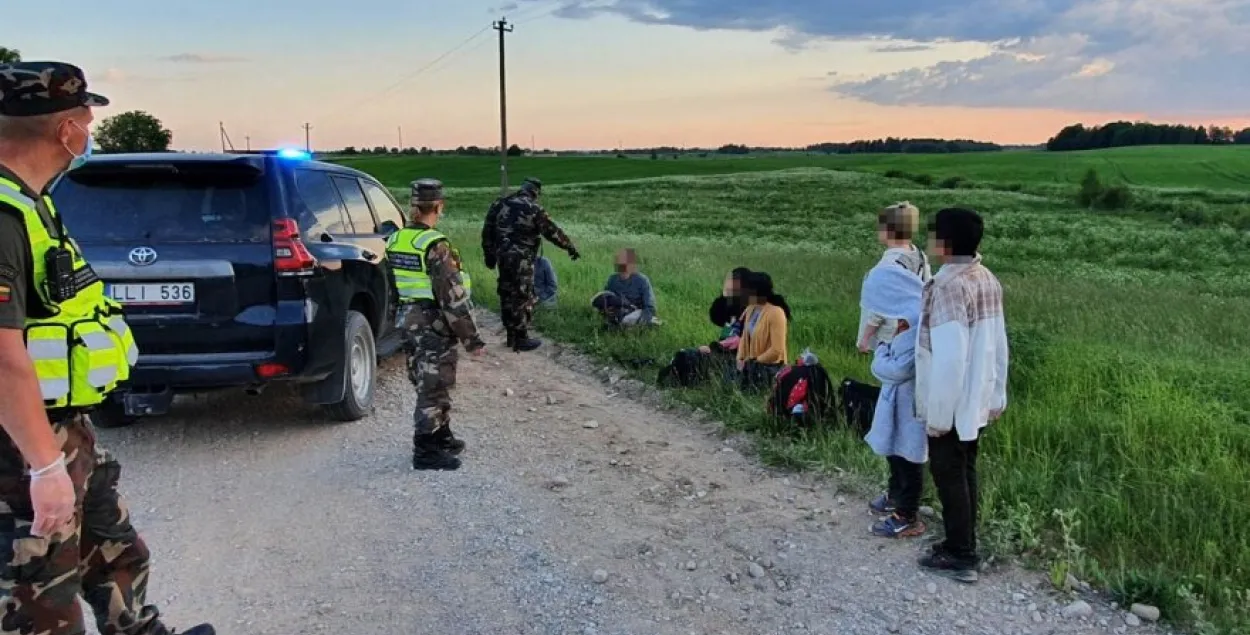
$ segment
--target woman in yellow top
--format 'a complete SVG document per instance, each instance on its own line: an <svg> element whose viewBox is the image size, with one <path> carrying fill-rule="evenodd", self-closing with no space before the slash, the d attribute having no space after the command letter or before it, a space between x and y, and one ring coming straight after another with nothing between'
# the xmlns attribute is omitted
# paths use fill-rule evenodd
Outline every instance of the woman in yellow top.
<svg viewBox="0 0 1250 635"><path fill-rule="evenodd" d="M743 285L748 307L742 313L742 332L737 354L737 364L740 386L746 389L768 387L775 376L788 361L788 323L791 317L791 312L783 296L775 293L771 278L764 272L752 272L747 275Z"/></svg>

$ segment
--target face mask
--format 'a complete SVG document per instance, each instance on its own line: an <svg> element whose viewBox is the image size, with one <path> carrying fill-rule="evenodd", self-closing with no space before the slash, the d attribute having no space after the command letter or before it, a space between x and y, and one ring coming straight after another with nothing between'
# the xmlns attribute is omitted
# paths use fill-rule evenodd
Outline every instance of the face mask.
<svg viewBox="0 0 1250 635"><path fill-rule="evenodd" d="M75 122L71 121L73 125L83 131L85 135L85 147L80 154L75 152L65 145L65 149L71 154L72 158L68 166L67 171L71 171L82 167L87 161L91 155L94 143L91 133Z"/></svg>

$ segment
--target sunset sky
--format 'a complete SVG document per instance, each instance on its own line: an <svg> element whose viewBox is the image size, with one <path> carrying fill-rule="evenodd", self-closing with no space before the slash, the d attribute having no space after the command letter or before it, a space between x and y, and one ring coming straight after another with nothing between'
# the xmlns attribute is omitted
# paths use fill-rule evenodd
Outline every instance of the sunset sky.
<svg viewBox="0 0 1250 635"><path fill-rule="evenodd" d="M401 127L405 147L498 144L498 41L489 24L504 14L517 28L508 37L509 142L555 149L657 146L792 145L887 136L961 137L1009 143L1040 143L1068 122L1100 123L1119 118L1250 127L1250 0L518 0L354 0L350 2L110 0L7 0L4 9L7 28L0 45L21 50L24 58L68 60L86 69L91 87L114 100L97 118L136 108L155 114L173 131L177 149L219 149L218 121L222 121L237 148L303 144L303 122L311 123L314 149L397 144Z"/></svg>

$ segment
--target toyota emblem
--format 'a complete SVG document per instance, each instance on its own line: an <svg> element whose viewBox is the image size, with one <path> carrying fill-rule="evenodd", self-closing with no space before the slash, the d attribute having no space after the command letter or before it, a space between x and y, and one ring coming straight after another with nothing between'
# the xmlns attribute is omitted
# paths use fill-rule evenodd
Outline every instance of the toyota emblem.
<svg viewBox="0 0 1250 635"><path fill-rule="evenodd" d="M157 259L157 252L151 247L144 246L135 248L130 251L128 257L130 262L136 266L145 266L153 264Z"/></svg>

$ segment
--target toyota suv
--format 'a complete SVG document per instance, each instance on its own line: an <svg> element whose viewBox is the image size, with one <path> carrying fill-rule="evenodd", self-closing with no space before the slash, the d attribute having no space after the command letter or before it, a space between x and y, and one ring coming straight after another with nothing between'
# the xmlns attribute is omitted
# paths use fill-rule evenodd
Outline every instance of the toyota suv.
<svg viewBox="0 0 1250 635"><path fill-rule="evenodd" d="M304 152L288 150L229 154L166 153L98 155L57 181L51 194L66 225L113 298L123 305L141 354L129 382L95 415L102 426L115 427L132 423L140 416L166 414L176 394L235 387L255 394L274 381L296 382L306 403L323 406L332 420L351 421L363 418L372 405L378 359L400 350L401 340L395 321L397 299L385 255L385 237L406 224L403 209L381 183L358 170L313 160Z"/></svg>

